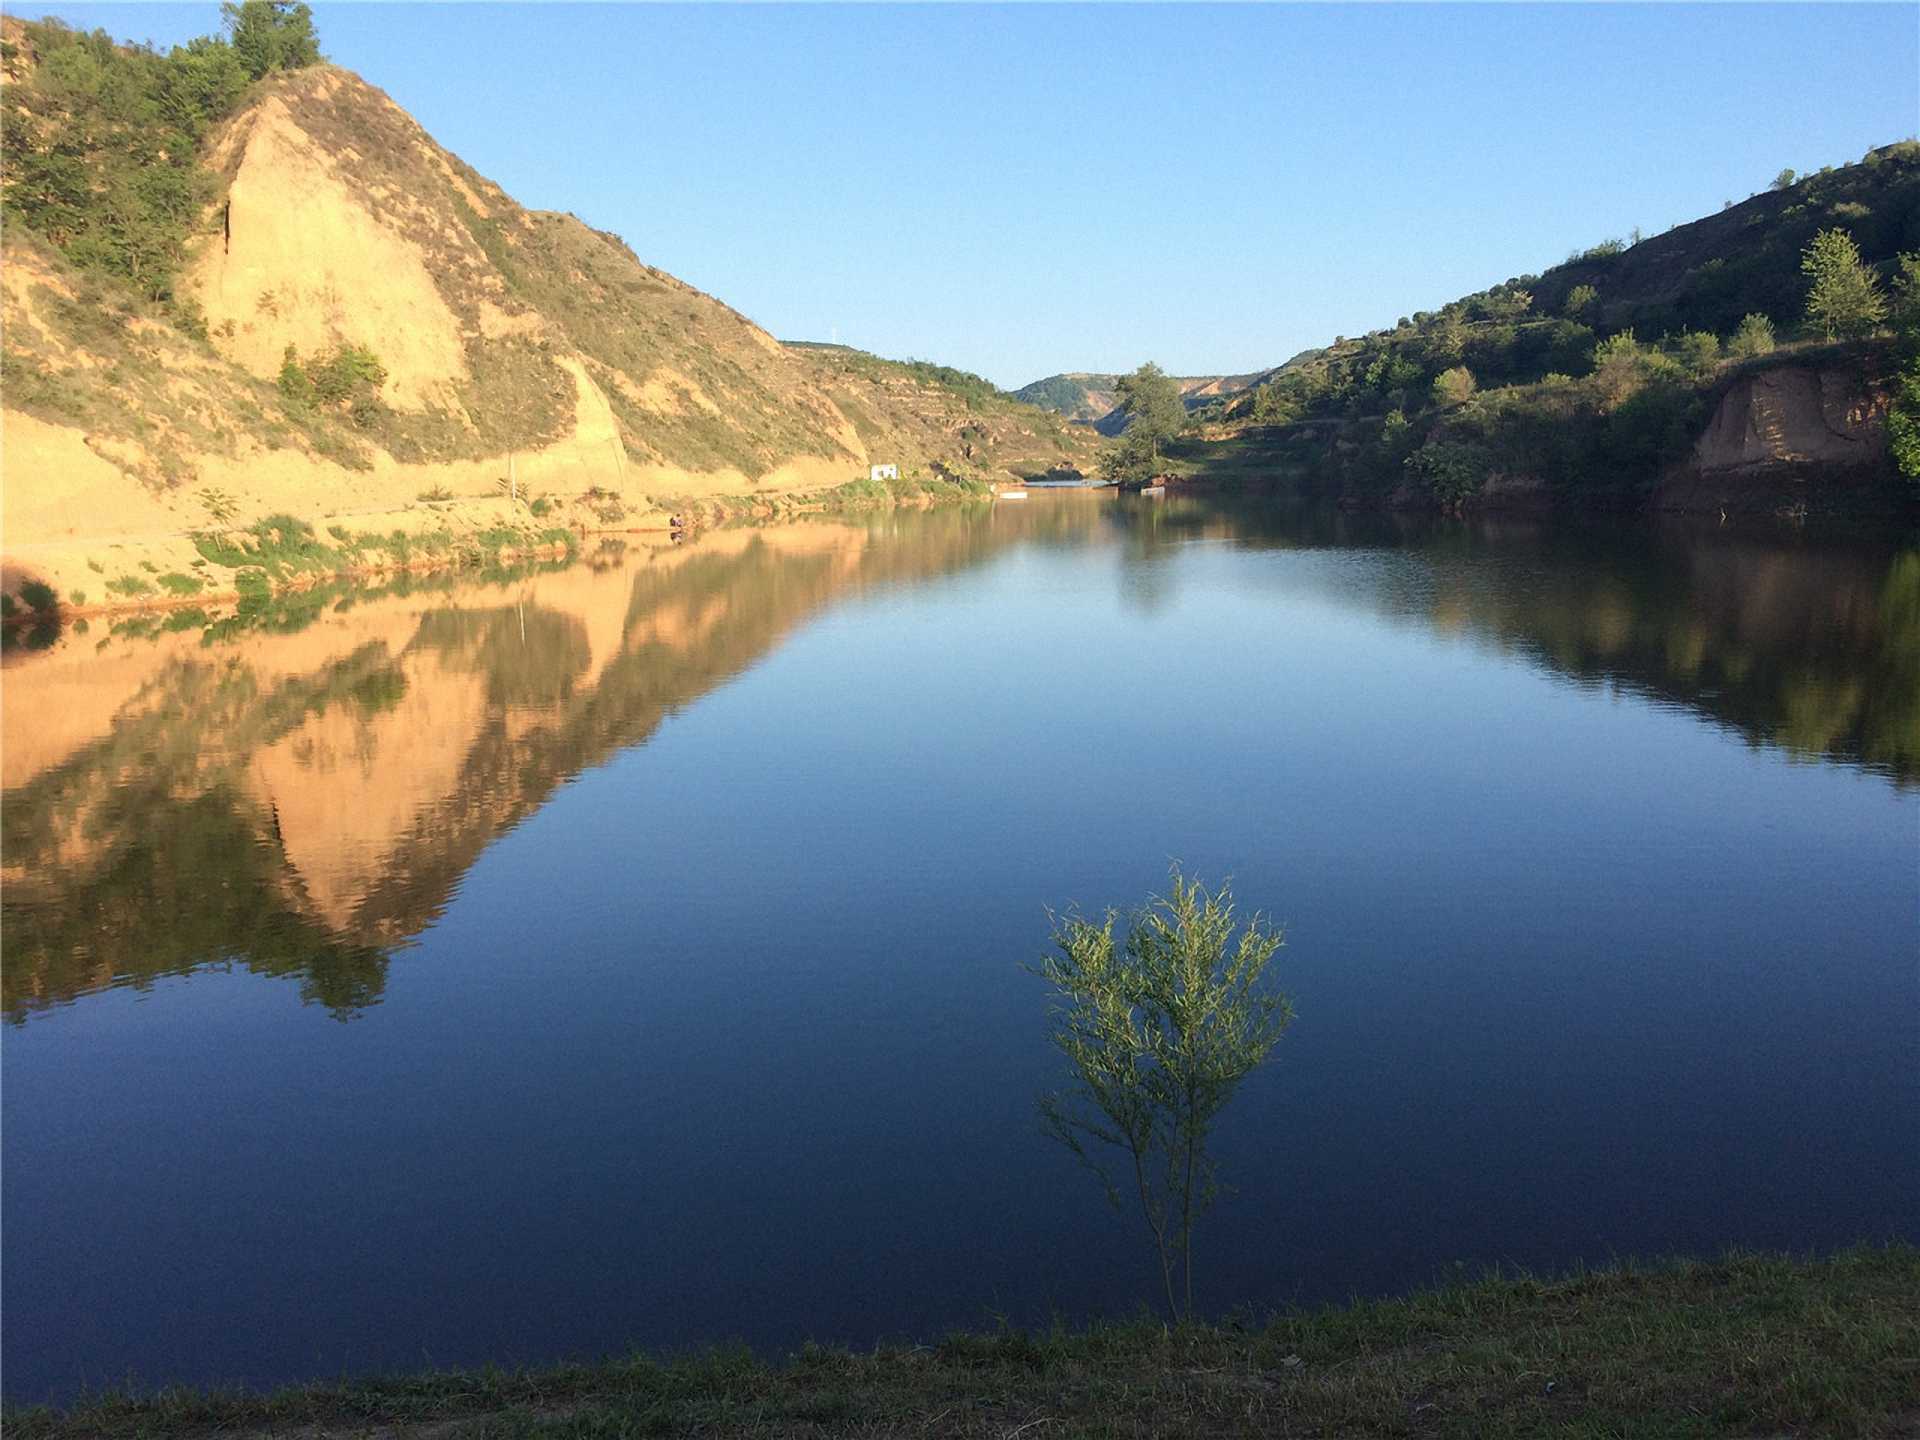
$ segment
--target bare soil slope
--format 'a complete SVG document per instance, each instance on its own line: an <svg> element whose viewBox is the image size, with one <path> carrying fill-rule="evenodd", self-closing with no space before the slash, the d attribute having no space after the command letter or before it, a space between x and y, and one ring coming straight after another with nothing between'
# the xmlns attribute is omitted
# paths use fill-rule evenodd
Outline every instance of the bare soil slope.
<svg viewBox="0 0 1920 1440"><path fill-rule="evenodd" d="M1006 404L984 420L961 396L901 374L856 376L782 345L729 307L640 261L621 240L568 215L528 211L442 148L390 98L348 71L325 65L268 77L208 140L203 160L220 182L194 233L183 285L188 304L169 314L67 264L57 251L16 226L5 235L4 530L7 590L38 578L67 603L131 561L176 565L194 552L190 536L283 516L360 531L498 530L502 522L599 528L645 524L690 499L815 493L865 478L869 462L986 480L1089 455L1092 440L1036 408ZM373 353L385 373L375 393L350 403L291 398L279 381L289 357L311 372L348 346Z"/></svg>

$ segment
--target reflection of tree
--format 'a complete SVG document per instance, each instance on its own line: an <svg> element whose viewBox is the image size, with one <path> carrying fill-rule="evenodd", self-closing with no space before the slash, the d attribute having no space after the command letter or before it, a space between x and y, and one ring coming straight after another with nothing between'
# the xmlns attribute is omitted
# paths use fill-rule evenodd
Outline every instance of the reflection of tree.
<svg viewBox="0 0 1920 1440"><path fill-rule="evenodd" d="M542 706L559 704L570 698L576 679L587 670L592 657L584 626L577 618L522 604L509 609L476 610L449 609L432 612L423 618L413 644L454 656L460 668L484 674L490 704Z"/></svg>
<svg viewBox="0 0 1920 1440"><path fill-rule="evenodd" d="M1379 547L1412 550L1429 572L1417 583L1405 572L1377 579L1374 592L1341 596L1415 623L1465 629L1521 651L1547 667L1595 684L1620 684L1685 705L1761 743L1777 744L1794 754L1861 762L1906 783L1920 776L1920 552L1853 543L1824 544L1791 532L1735 534L1687 523L1642 526L1490 519L1470 525L1419 517L1182 500L1167 505L1192 511L1177 529L1164 520L1138 525L1128 544L1146 554L1199 533L1260 548Z"/></svg>
<svg viewBox="0 0 1920 1440"><path fill-rule="evenodd" d="M257 630L162 663L102 736L5 795L0 831L7 867L0 1000L8 1017L90 990L228 962L300 980L303 996L343 1015L380 998L388 950L433 921L466 871L499 833L539 808L565 779L650 736L662 720L756 663L798 625L845 596L977 565L1014 542L1059 546L1117 542L1124 566L1164 573L1170 549L1199 537L1259 548L1406 551L1405 562L1314 568L1294 578L1413 625L1460 628L1593 684L1619 684L1682 703L1762 743L1868 764L1905 782L1920 776L1920 552L1819 545L1793 537L1730 537L1718 531L1480 524L1190 500L1120 505L1090 495L1077 502L958 509L707 537L597 582L586 617L541 602L542 579L517 603L471 585L414 620L400 655L378 640L304 673L285 673L293 639ZM269 749L323 715L347 716L367 770L403 762L377 750L436 684L477 684L476 711L426 798L398 815L390 849L351 872L332 910L317 904L250 769ZM32 704L31 656L10 665L8 704Z"/></svg>

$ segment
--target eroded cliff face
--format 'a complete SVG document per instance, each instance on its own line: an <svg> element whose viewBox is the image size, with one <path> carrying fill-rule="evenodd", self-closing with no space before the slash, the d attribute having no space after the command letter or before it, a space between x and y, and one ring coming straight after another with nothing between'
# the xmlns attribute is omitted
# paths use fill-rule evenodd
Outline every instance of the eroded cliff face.
<svg viewBox="0 0 1920 1440"><path fill-rule="evenodd" d="M1788 464L1815 464L1845 467L1880 465L1885 459L1887 393L1857 367L1837 368L1786 365L1740 377L1727 390L1695 448L1695 465L1706 474Z"/></svg>
<svg viewBox="0 0 1920 1440"><path fill-rule="evenodd" d="M1673 511L1752 513L1874 512L1899 508L1906 496L1890 462L1885 425L1889 394L1882 375L1869 360L1851 359L1834 362L1784 363L1737 376L1722 393L1688 463L1665 478L1654 494L1654 508Z"/></svg>

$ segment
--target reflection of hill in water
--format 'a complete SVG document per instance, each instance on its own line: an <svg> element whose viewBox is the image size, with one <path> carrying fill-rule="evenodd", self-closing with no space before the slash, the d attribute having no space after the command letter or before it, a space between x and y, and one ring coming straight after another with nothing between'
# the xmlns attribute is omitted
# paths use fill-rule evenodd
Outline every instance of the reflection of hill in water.
<svg viewBox="0 0 1920 1440"><path fill-rule="evenodd" d="M9 1018L89 990L225 962L302 979L303 993L343 1014L379 998L386 952L429 925L487 844L542 803L560 782L651 734L663 718L754 663L788 631L845 593L969 566L1021 536L1090 529L1097 510L1089 503L993 512L977 507L881 520L870 526L825 523L722 532L609 567L582 565L516 583L364 600L292 634L256 632L208 645L199 630L114 642L100 652L79 636L9 666L4 722L4 1006Z"/></svg>
<svg viewBox="0 0 1920 1440"><path fill-rule="evenodd" d="M1579 680L1620 685L1730 726L1753 743L1778 745L1796 757L1857 763L1906 784L1920 777L1920 547L1813 538L1786 530L1742 534L1692 522L1589 525L1493 519L1468 525L1422 517L1180 501L1127 512L1130 550L1142 556L1201 535L1253 548L1368 548L1413 551L1432 563L1395 571L1370 591L1329 583L1328 599L1438 628L1477 636Z"/></svg>
<svg viewBox="0 0 1920 1440"><path fill-rule="evenodd" d="M1071 546L1118 542L1134 583L1171 584L1157 557L1199 535L1251 547L1412 551L1413 562L1307 578L1333 602L1482 638L1584 681L1619 684L1693 710L1795 754L1859 762L1906 782L1920 772L1920 553L1686 530L1497 528L1192 503L1113 505L1089 495L1012 506L718 533L681 547L514 581L354 600L295 633L249 632L205 644L198 630L114 642L101 650L76 635L9 666L4 720L5 1012L11 1018L90 990L226 962L299 979L303 995L344 1015L380 998L387 954L433 921L484 848L575 774L650 736L662 719L758 661L797 625L848 593L973 566L1015 541Z"/></svg>

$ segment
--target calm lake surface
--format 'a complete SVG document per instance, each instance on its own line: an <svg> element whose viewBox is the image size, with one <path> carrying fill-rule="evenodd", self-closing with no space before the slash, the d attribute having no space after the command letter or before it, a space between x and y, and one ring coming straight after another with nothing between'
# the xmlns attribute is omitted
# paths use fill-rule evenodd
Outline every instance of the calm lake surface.
<svg viewBox="0 0 1920 1440"><path fill-rule="evenodd" d="M1200 1300L1212 1312L1394 1291L1497 1261L1543 1267L1736 1244L1804 1249L1920 1232L1920 550L1799 535L1628 525L1459 524L1062 493L999 506L714 533L675 547L607 549L564 571L415 583L234 617L187 615L29 637L4 668L4 1388L24 1402L111 1382L252 1382L744 1340L770 1349L1129 1311L1158 1284L1144 1231L1038 1130L1035 1096L1060 1080L1043 984L1020 968L1046 948L1049 908L1127 906L1164 884L1172 857L1287 923L1278 970L1300 1013L1276 1063L1246 1084L1217 1137L1229 1193L1197 1233Z"/></svg>

